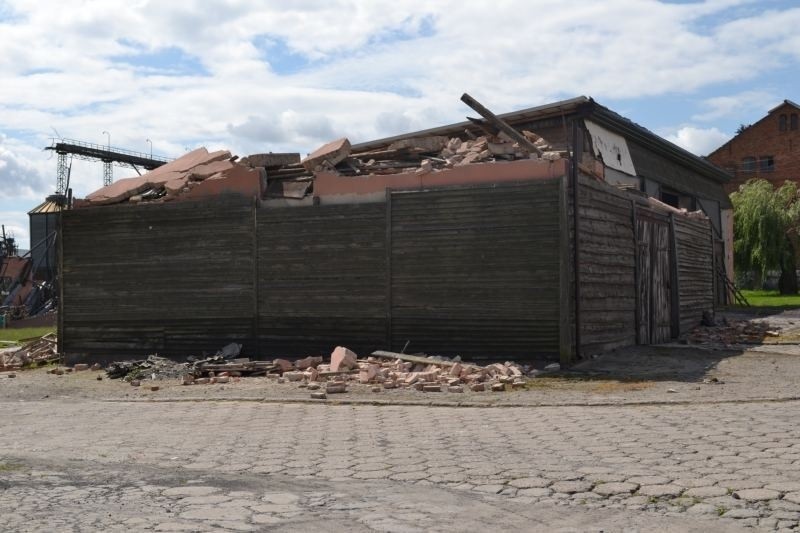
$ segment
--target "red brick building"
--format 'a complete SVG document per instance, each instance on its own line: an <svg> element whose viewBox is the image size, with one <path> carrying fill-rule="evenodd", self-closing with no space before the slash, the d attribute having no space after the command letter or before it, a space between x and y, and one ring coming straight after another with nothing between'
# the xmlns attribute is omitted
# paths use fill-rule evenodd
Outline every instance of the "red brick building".
<svg viewBox="0 0 800 533"><path fill-rule="evenodd" d="M786 180L797 181L800 185L800 127L798 123L800 112L800 105L789 100L785 100L781 104L769 111L766 116L754 124L745 128L732 139L710 154L707 159L731 173L733 177L729 183L725 184L725 189L729 193L734 191L749 179L758 178L766 179L776 186L781 186Z"/></svg>

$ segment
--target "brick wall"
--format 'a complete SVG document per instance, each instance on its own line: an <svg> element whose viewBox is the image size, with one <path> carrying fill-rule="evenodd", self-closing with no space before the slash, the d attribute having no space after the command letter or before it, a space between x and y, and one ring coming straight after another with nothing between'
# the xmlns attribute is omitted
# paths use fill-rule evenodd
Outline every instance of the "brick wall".
<svg viewBox="0 0 800 533"><path fill-rule="evenodd" d="M732 173L735 177L724 187L728 193L732 192L749 179L758 178L766 179L775 185L780 187L787 179L800 183L800 125L792 129L791 114L800 115L800 109L788 103L785 103L708 156L710 161ZM772 156L774 163L773 170L762 170L760 159L765 156ZM756 158L752 172L743 167L743 160L746 156ZM780 121L781 114L786 116L786 127L782 131Z"/></svg>

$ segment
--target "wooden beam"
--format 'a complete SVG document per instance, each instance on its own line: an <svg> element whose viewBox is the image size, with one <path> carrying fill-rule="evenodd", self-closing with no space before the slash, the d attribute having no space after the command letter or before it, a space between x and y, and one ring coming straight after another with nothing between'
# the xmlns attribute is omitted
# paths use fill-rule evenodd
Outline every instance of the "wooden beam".
<svg viewBox="0 0 800 533"><path fill-rule="evenodd" d="M482 116L487 122L499 130L505 133L523 148L540 156L542 155L542 151L532 143L518 131L502 120L465 92L460 99Z"/></svg>
<svg viewBox="0 0 800 533"><path fill-rule="evenodd" d="M421 364L432 364L446 367L450 367L456 364L457 362L433 359L428 357L411 355L379 350L372 352L371 356L390 359L398 359L403 361Z"/></svg>

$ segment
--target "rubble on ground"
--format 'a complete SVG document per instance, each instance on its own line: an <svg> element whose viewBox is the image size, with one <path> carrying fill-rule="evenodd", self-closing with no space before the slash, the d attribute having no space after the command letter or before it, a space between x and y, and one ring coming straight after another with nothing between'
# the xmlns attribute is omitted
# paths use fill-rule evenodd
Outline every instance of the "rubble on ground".
<svg viewBox="0 0 800 533"><path fill-rule="evenodd" d="M706 325L697 326L689 334L686 341L690 344L714 344L719 345L758 344L762 343L766 337L773 337L778 336L779 332L775 331L765 322L743 320L739 321L726 319L716 320L703 318Z"/></svg>
<svg viewBox="0 0 800 533"><path fill-rule="evenodd" d="M292 361L282 358L265 361L253 361L245 357L239 357L241 345L231 344L213 356L202 358L189 358L188 362L180 363L153 355L143 360L114 362L105 370L110 379L123 379L135 386L145 380L180 379L183 385L200 385L234 383L246 376L264 376L278 383L292 384L316 393L333 394L347 392L350 386L363 384L375 392L388 389L412 389L424 392L463 392L468 389L474 392L511 390L524 387L527 378L542 373L528 366L510 362L482 365L461 361L459 357L449 359L439 356L411 355L393 352L377 351L365 358L359 358L352 350L339 346L334 349L327 364L322 356L310 356ZM550 366L548 371L558 370L558 364Z"/></svg>
<svg viewBox="0 0 800 533"><path fill-rule="evenodd" d="M56 350L57 340L55 334L48 334L40 338L28 342L18 349L14 350L4 350L0 355L0 370L16 370L31 366L39 366L51 363L57 362L60 358Z"/></svg>
<svg viewBox="0 0 800 533"><path fill-rule="evenodd" d="M150 355L146 359L140 360L112 362L106 369L107 376L111 379L122 379L129 381L140 379L162 380L163 379L179 379L185 372L185 363L179 363L169 359L155 355Z"/></svg>

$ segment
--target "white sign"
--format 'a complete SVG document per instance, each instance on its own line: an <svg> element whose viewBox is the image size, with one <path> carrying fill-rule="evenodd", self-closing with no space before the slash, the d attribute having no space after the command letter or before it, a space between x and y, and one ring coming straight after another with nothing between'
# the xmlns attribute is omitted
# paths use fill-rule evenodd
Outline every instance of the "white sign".
<svg viewBox="0 0 800 533"><path fill-rule="evenodd" d="M625 138L602 127L586 119L585 124L589 132L592 139L593 149L595 157L601 158L606 166L633 176L637 176L627 143Z"/></svg>

